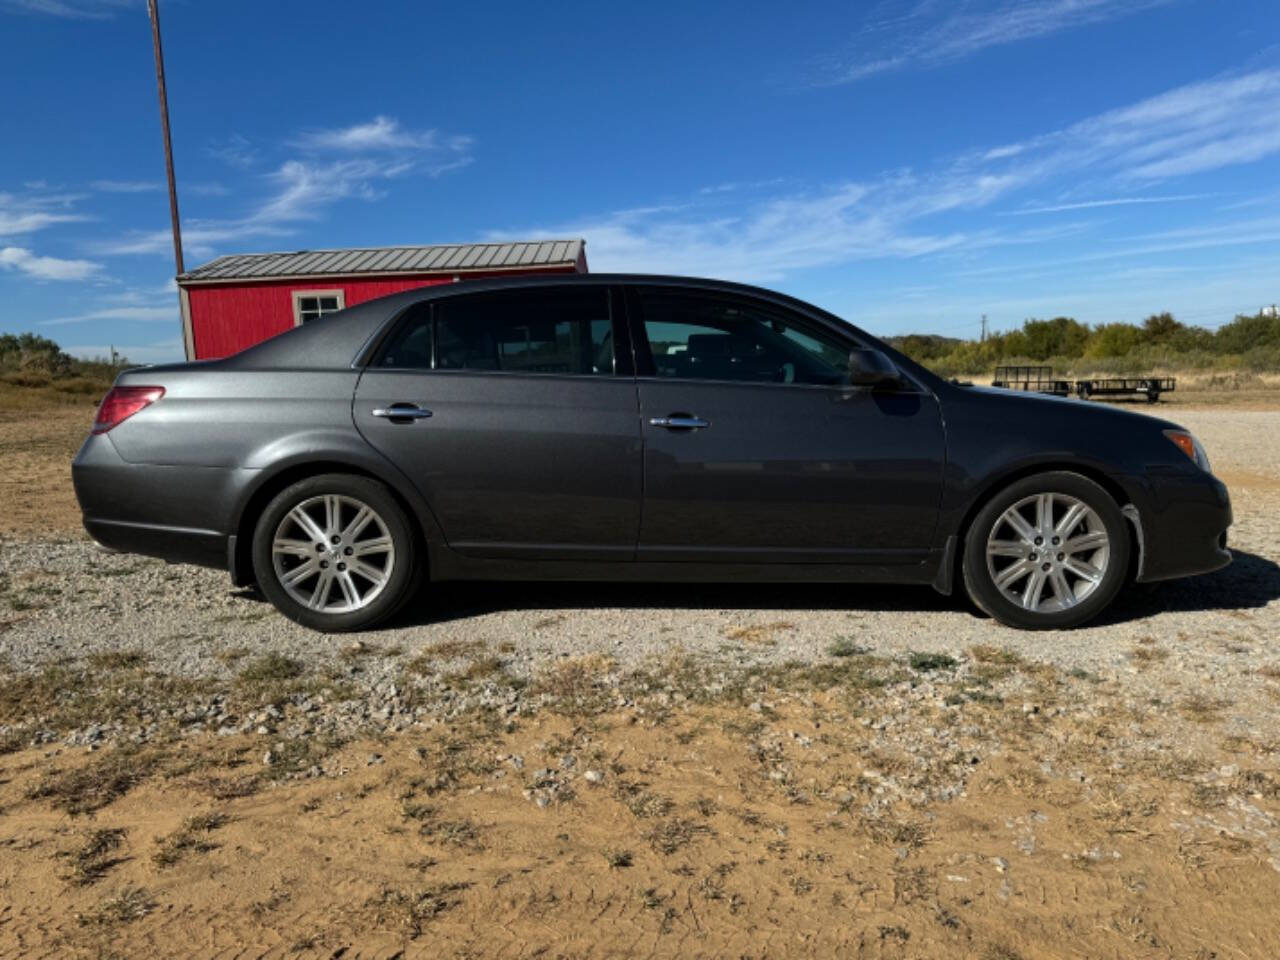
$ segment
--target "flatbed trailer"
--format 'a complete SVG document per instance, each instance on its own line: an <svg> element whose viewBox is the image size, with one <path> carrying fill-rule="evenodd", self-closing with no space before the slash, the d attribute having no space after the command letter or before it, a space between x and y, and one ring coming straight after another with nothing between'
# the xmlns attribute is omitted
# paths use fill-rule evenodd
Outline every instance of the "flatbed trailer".
<svg viewBox="0 0 1280 960"><path fill-rule="evenodd" d="M1141 377L1131 378L1108 378L1092 380L1081 380L1076 383L1076 394L1082 399L1113 397L1145 397L1148 403L1157 402L1162 394L1176 390L1176 378Z"/></svg>
<svg viewBox="0 0 1280 960"><path fill-rule="evenodd" d="M1071 381L1053 378L1052 366L997 366L991 386L1009 389L1050 394L1065 397L1071 393L1072 386Z"/></svg>

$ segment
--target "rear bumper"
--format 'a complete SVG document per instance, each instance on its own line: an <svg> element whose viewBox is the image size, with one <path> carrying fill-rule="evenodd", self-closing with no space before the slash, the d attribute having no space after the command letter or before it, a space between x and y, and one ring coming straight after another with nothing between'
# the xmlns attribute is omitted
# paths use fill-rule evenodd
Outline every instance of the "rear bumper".
<svg viewBox="0 0 1280 960"><path fill-rule="evenodd" d="M1227 531L1233 520L1229 494L1226 487L1216 478L1206 473L1188 474L1180 471L1175 474L1146 475L1141 481L1142 495L1136 498L1142 529L1143 560L1138 579L1144 583L1212 572L1228 565L1232 558L1226 546Z"/></svg>
<svg viewBox="0 0 1280 960"><path fill-rule="evenodd" d="M157 557L173 562L190 563L224 569L228 567L228 536L236 495L250 471L221 468L133 464L122 459L107 434L88 437L72 465L72 480L86 530L93 539L111 549Z"/></svg>
<svg viewBox="0 0 1280 960"><path fill-rule="evenodd" d="M89 535L100 544L113 550L156 557L177 563L188 563L223 569L227 567L227 536L207 530L85 518L84 526Z"/></svg>

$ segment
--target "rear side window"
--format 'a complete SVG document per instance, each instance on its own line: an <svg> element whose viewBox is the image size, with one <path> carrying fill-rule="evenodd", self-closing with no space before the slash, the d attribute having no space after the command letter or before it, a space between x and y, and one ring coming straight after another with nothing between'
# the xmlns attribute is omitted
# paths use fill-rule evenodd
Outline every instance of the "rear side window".
<svg viewBox="0 0 1280 960"><path fill-rule="evenodd" d="M608 290L604 287L576 288L550 288L456 296L421 305L401 324L374 361L374 366L423 369L496 371L529 374L613 375L614 357Z"/></svg>

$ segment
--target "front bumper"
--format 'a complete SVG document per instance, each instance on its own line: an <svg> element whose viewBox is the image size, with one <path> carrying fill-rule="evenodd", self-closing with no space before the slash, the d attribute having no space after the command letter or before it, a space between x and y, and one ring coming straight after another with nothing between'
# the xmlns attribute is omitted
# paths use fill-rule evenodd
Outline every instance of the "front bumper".
<svg viewBox="0 0 1280 960"><path fill-rule="evenodd" d="M188 563L226 569L230 505L235 502L239 470L230 469L129 463L120 456L108 435L90 435L72 464L73 485L82 512L85 529L94 540L113 550L157 557L173 562Z"/></svg>
<svg viewBox="0 0 1280 960"><path fill-rule="evenodd" d="M1142 582L1158 581L1212 572L1228 565L1233 557L1226 546L1227 531L1233 519L1228 490L1222 482L1207 472L1149 471L1141 480L1134 499L1139 512L1143 556L1138 578Z"/></svg>

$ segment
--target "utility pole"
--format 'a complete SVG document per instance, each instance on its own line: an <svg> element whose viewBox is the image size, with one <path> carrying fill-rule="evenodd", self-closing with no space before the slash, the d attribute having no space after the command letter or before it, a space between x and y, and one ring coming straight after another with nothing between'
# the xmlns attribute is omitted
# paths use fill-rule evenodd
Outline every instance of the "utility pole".
<svg viewBox="0 0 1280 960"><path fill-rule="evenodd" d="M984 343L987 338L987 316L985 313L981 315L981 330L980 339Z"/></svg>
<svg viewBox="0 0 1280 960"><path fill-rule="evenodd" d="M181 237L180 220L172 151L169 115L158 7L157 0L148 0L148 12L151 25L165 160L176 272L178 276L185 272ZM188 358L192 355L191 344L187 343L186 323L184 318L182 326L185 353ZM181 293L179 297L181 310Z"/></svg>
<svg viewBox="0 0 1280 960"><path fill-rule="evenodd" d="M176 268L178 275L184 272L178 204L172 152L169 115L167 97L159 17L157 0L148 0L148 10L151 23L159 101L173 237Z"/></svg>

